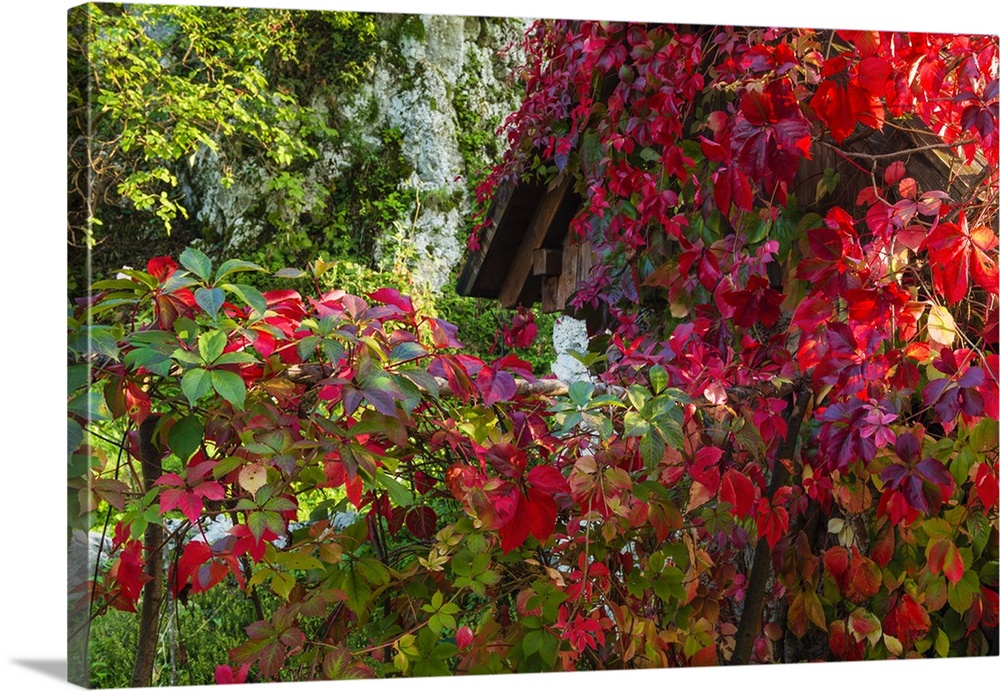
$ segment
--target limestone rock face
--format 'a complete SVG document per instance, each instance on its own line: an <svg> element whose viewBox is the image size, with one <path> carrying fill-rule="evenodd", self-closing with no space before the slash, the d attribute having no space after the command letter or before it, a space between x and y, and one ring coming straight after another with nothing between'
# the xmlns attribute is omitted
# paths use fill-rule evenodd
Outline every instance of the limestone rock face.
<svg viewBox="0 0 1000 691"><path fill-rule="evenodd" d="M316 217L336 217L338 210L329 203L330 191L350 185L348 176L360 174L356 162L367 153L387 151L386 132L398 137L397 188L410 205L398 214L399 229L384 227L376 241L375 254L398 254L398 248L384 248L387 238L404 245L413 277L420 287L436 292L447 282L454 267L461 261L472 208L470 182L496 155L495 129L517 105L518 91L506 81L520 57L516 50L503 50L517 43L527 24L522 20L436 15L379 15L380 44L366 78L348 92L323 86L335 82L320 75L309 104L336 132L316 143L317 156L304 172L298 170L295 190L283 188L281 178L245 163L233 171L207 149L192 160L186 189L196 220L207 228L202 235L221 241L228 256L246 255L279 227L298 228ZM330 253L320 237L316 237L312 253ZM227 174L232 184L222 184Z"/></svg>
<svg viewBox="0 0 1000 691"><path fill-rule="evenodd" d="M402 133L401 151L414 170L408 183L414 187L420 206L411 236L415 276L429 289L436 292L447 281L453 268L462 260L466 224L472 210L467 180L478 172L471 167L487 163L488 155L480 151L478 162L470 151L462 152L463 138L476 133L462 130L472 127L493 130L516 104L513 91L504 83L514 63L512 55L501 60L498 53L523 32L523 23L440 15L422 15L418 19L424 31L402 35L398 48L401 61L381 63L373 75L370 97L377 102L386 126Z"/></svg>

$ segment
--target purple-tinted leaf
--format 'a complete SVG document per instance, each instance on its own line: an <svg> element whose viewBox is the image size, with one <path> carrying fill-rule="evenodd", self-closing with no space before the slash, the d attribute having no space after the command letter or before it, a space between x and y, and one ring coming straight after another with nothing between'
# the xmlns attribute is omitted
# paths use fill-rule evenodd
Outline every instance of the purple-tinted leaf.
<svg viewBox="0 0 1000 691"><path fill-rule="evenodd" d="M950 422L956 418L960 410L959 389L949 387L934 406L935 411L937 412L943 422Z"/></svg>
<svg viewBox="0 0 1000 691"><path fill-rule="evenodd" d="M516 394L516 383L512 375L505 371L497 371L488 366L481 369L476 381L477 386L483 398L484 405L490 406L499 401L509 400Z"/></svg>
<svg viewBox="0 0 1000 691"><path fill-rule="evenodd" d="M392 418L397 415L396 401L404 397L401 391L393 378L382 372L365 377L361 383L365 399L375 407L381 413Z"/></svg>
<svg viewBox="0 0 1000 691"><path fill-rule="evenodd" d="M900 464L892 464L883 469L880 477L887 488L894 489L898 488L902 480L907 474L907 468Z"/></svg>
<svg viewBox="0 0 1000 691"><path fill-rule="evenodd" d="M931 406L937 402L945 388L951 382L946 378L940 378L929 382L925 387L923 391L923 401L925 406Z"/></svg>
<svg viewBox="0 0 1000 691"><path fill-rule="evenodd" d="M345 387L343 391L343 403L345 411L348 415L352 415L360 404L363 397L363 395L361 391L353 387Z"/></svg>
<svg viewBox="0 0 1000 691"><path fill-rule="evenodd" d="M953 351L949 348L943 348L939 357L933 361L933 366L946 375L952 375L958 372L958 364Z"/></svg>
<svg viewBox="0 0 1000 691"><path fill-rule="evenodd" d="M971 367L957 380L956 384L962 388L970 388L982 385L984 378L983 370L979 367Z"/></svg>
<svg viewBox="0 0 1000 691"><path fill-rule="evenodd" d="M898 456L905 462L909 462L917 457L919 453L919 446L916 437L912 434L908 432L898 436L895 445L895 449Z"/></svg>
<svg viewBox="0 0 1000 691"><path fill-rule="evenodd" d="M902 484L901 491L908 502L913 508L927 512L929 508L926 501L923 490L924 482L917 476L909 473Z"/></svg>
<svg viewBox="0 0 1000 691"><path fill-rule="evenodd" d="M984 400L980 391L973 389L960 389L958 393L960 400L960 405L962 412L971 417L979 417L983 415L985 410Z"/></svg>
<svg viewBox="0 0 1000 691"><path fill-rule="evenodd" d="M776 123L773 128L777 142L782 149L791 150L798 149L803 150L802 140L810 136L809 122L802 118L788 118ZM805 144L804 150L808 152L808 144Z"/></svg>
<svg viewBox="0 0 1000 691"><path fill-rule="evenodd" d="M932 515L937 514L941 506L943 498L943 491L942 487L934 483L923 482L922 485L923 494L927 512Z"/></svg>
<svg viewBox="0 0 1000 691"><path fill-rule="evenodd" d="M364 388L364 397L370 403L381 413L387 416L393 417L397 415L395 400L391 393L375 386Z"/></svg>
<svg viewBox="0 0 1000 691"><path fill-rule="evenodd" d="M824 425L820 433L820 447L825 465L831 469L841 469L845 468L858 458L869 462L875 456L875 446L871 440L862 438L859 429L850 423L846 425L828 424Z"/></svg>
<svg viewBox="0 0 1000 691"><path fill-rule="evenodd" d="M938 460L934 458L925 458L916 465L916 470L927 479L932 482L943 487L951 485L952 477L943 464Z"/></svg>
<svg viewBox="0 0 1000 691"><path fill-rule="evenodd" d="M877 450L874 440L855 434L854 439L854 443L862 460L867 463L872 461L875 457Z"/></svg>
<svg viewBox="0 0 1000 691"><path fill-rule="evenodd" d="M367 303L360 297L348 294L343 296L342 303L348 314L353 318L358 318L368 307Z"/></svg>
<svg viewBox="0 0 1000 691"><path fill-rule="evenodd" d="M996 98L1000 92L1000 80L996 79L992 79L987 85L984 91L982 98L984 102L989 102Z"/></svg>

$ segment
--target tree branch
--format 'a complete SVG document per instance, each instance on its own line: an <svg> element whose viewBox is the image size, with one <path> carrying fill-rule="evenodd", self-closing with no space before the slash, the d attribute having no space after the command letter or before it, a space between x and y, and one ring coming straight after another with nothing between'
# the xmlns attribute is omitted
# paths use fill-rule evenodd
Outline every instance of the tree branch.
<svg viewBox="0 0 1000 691"><path fill-rule="evenodd" d="M748 664L752 653L754 640L761 624L765 594L772 569L771 560L771 550L765 538L759 537L757 543L750 577L747 584L744 602L744 608L736 635L734 651L730 663L736 665ZM805 388L797 394L794 406L789 414L787 436L778 451L767 492L769 499L773 498L777 490L786 484L791 474L784 462L793 458L796 449L800 428L812 398L811 391Z"/></svg>
<svg viewBox="0 0 1000 691"><path fill-rule="evenodd" d="M975 140L964 140L951 143L941 142L907 149L899 150L883 154L870 154L862 152L847 151L839 148L825 141L818 141L821 145L843 156L851 158L857 158L875 161L889 159L930 150L943 149L950 149L975 143Z"/></svg>

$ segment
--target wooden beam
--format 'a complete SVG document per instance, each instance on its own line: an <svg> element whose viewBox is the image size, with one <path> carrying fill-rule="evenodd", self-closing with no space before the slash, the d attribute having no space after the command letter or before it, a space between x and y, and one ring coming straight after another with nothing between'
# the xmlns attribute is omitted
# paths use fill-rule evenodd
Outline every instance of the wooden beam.
<svg viewBox="0 0 1000 691"><path fill-rule="evenodd" d="M561 250L541 248L534 251L534 257L533 274L537 276L557 276L561 273L562 267L562 261Z"/></svg>
<svg viewBox="0 0 1000 691"><path fill-rule="evenodd" d="M572 178L566 174L559 183L554 181L543 197L531 221L518 250L514 257L507 277L499 293L499 299L502 305L509 308L517 304L525 283L532 273L534 266L534 251L540 248L564 198L572 185Z"/></svg>
<svg viewBox="0 0 1000 691"><path fill-rule="evenodd" d="M559 276L548 276L543 279L541 298L542 309L543 313L550 313L558 311L563 307L557 303Z"/></svg>
<svg viewBox="0 0 1000 691"><path fill-rule="evenodd" d="M469 295L472 291L476 279L485 261L496 233L507 211L508 206L514 195L517 185L516 181L510 181L497 188L494 194L494 200L489 212L489 218L491 222L481 233L479 249L468 259L457 282L457 294L462 295Z"/></svg>

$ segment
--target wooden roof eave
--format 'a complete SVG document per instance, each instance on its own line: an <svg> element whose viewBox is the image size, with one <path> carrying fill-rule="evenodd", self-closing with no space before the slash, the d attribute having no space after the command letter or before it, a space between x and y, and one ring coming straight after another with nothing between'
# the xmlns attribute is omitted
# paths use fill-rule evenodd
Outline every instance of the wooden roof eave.
<svg viewBox="0 0 1000 691"><path fill-rule="evenodd" d="M482 232L479 249L469 257L458 280L457 291L460 295L497 298L506 307L531 304L541 299L543 277L534 272L536 251L561 248L568 230L568 223L579 203L578 197L572 193L573 177L565 171L547 185L511 181L498 189L487 216L490 222Z"/></svg>

